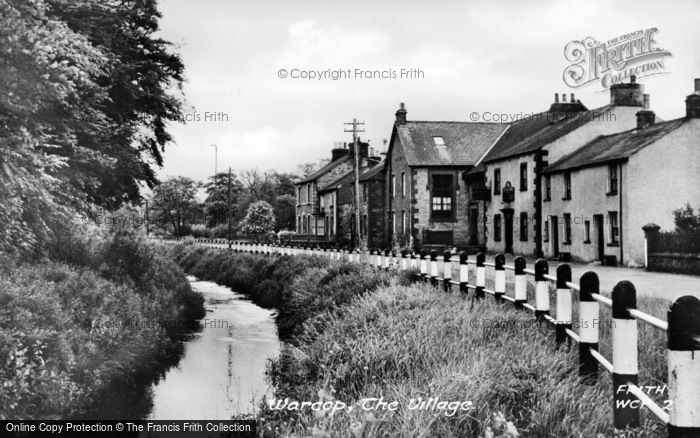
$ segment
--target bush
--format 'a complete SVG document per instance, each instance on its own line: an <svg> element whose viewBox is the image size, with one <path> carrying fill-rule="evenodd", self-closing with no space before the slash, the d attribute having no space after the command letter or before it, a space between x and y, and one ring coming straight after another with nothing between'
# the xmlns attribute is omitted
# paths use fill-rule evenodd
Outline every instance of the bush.
<svg viewBox="0 0 700 438"><path fill-rule="evenodd" d="M203 225L195 225L193 226L192 227L192 235L195 239L200 238L207 238L205 239L211 238L212 234L212 230Z"/></svg>
<svg viewBox="0 0 700 438"><path fill-rule="evenodd" d="M137 234L122 230L109 230L100 237L97 233L56 235L50 252L57 261L42 260L17 263L0 254L0 373L3 389L0 393L0 419L63 418L101 415L105 418L124 416L118 412L110 413L112 397L104 397L105 393L114 394L149 386L178 356L181 335L194 326L190 323L204 316L203 298L192 291L183 271L173 262L147 244ZM171 323L142 325L146 321L166 321Z"/></svg>

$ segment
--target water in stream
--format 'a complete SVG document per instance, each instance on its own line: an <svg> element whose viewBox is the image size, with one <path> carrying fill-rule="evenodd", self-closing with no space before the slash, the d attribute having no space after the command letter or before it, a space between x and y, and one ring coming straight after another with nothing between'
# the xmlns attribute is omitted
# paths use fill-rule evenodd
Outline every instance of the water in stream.
<svg viewBox="0 0 700 438"><path fill-rule="evenodd" d="M255 412L267 392L271 390L265 379L265 367L267 358L277 355L280 345L272 312L257 306L240 294L233 292L227 287L189 277L193 289L203 294L207 313L201 323L203 329L184 342L184 353L177 366L167 371L164 377L152 387L153 407L147 419L159 420L176 419L228 419Z"/></svg>

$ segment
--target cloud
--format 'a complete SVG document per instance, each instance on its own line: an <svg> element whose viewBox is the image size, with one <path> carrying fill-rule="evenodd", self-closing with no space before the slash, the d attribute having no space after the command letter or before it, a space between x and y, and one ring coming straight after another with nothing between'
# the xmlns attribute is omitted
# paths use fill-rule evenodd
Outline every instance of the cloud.
<svg viewBox="0 0 700 438"><path fill-rule="evenodd" d="M282 54L280 60L280 65L313 66L321 65L327 67L346 65L371 60L388 51L391 45L389 37L381 32L365 30L349 30L337 25L318 25L314 20L302 20L289 25L289 44Z"/></svg>

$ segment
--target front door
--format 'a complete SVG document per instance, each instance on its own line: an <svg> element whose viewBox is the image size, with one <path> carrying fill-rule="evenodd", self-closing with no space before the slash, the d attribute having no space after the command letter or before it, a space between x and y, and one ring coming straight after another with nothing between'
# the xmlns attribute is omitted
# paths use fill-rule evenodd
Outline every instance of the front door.
<svg viewBox="0 0 700 438"><path fill-rule="evenodd" d="M506 253L513 253L513 209L503 209L504 217L504 228L505 250Z"/></svg>
<svg viewBox="0 0 700 438"><path fill-rule="evenodd" d="M475 246L479 245L478 227L478 223L479 211L478 206L470 206L468 211L469 243L470 246Z"/></svg>
<svg viewBox="0 0 700 438"><path fill-rule="evenodd" d="M559 256L559 237L558 216L551 216L550 220L551 234L552 255L556 258Z"/></svg>
<svg viewBox="0 0 700 438"><path fill-rule="evenodd" d="M596 235L598 261L604 261L604 254L605 250L604 243L604 219L603 215L594 215L595 231Z"/></svg>

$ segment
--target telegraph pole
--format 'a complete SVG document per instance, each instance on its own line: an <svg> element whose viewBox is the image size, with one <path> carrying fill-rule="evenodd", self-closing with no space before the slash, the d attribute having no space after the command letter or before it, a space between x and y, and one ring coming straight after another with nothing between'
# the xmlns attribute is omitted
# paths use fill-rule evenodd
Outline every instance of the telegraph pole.
<svg viewBox="0 0 700 438"><path fill-rule="evenodd" d="M228 211L228 249L231 250L232 246L231 237L232 239L232 227L231 218L232 214L231 193L232 188L231 183L231 169L229 166L228 177L228 193L227 197Z"/></svg>
<svg viewBox="0 0 700 438"><path fill-rule="evenodd" d="M359 157L359 140L358 133L366 131L359 126L364 126L365 122L359 122L355 117L351 123L345 123L345 125L352 125L352 129L345 129L345 132L352 132L353 136L353 150L354 154L355 200L354 212L355 220L355 234L354 239L356 243L356 247L359 247L361 243L360 222L360 204L359 181L359 168L360 164Z"/></svg>
<svg viewBox="0 0 700 438"><path fill-rule="evenodd" d="M217 186L218 161L218 147L215 143L210 145L210 147L214 147L215 151L215 169L213 183L214 190L216 190ZM215 215L217 216L213 218L213 220L214 226L218 225L218 217L219 213L217 208ZM205 213L205 223L206 221L206 211Z"/></svg>

